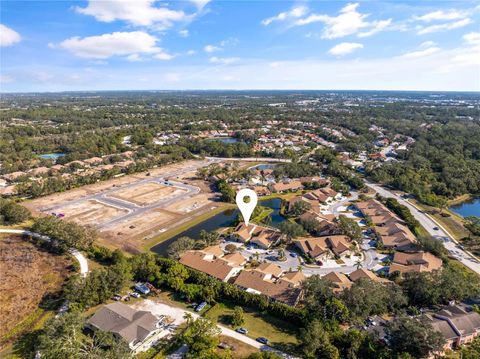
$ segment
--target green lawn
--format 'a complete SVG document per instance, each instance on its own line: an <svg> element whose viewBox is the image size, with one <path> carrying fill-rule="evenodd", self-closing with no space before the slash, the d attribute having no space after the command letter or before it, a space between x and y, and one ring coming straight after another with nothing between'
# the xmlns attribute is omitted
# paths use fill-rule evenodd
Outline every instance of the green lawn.
<svg viewBox="0 0 480 359"><path fill-rule="evenodd" d="M245 322L242 326L249 331L248 336L254 339L261 337L266 337L272 346L291 352L295 350L297 343L296 333L297 329L289 323L273 316L255 311L248 308L243 308L245 315ZM234 304L230 303L218 303L204 314L205 317L224 325L233 329L230 324L230 316L233 312Z"/></svg>

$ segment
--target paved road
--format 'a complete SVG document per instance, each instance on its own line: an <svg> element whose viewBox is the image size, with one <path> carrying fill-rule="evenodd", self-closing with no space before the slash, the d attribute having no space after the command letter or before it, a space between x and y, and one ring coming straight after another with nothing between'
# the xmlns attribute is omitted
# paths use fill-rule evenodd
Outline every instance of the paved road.
<svg viewBox="0 0 480 359"><path fill-rule="evenodd" d="M83 254L75 249L70 249L70 253L74 256L79 263L80 267L80 272L82 276L86 276L88 272L88 264L87 260ZM27 235L44 240L50 241L50 238L46 236L26 230L14 229L0 229L0 233L5 233L16 234Z"/></svg>
<svg viewBox="0 0 480 359"><path fill-rule="evenodd" d="M382 196L385 197L395 198L399 203L408 207L412 214L420 223L432 237L441 240L444 246L452 256L477 273L480 274L480 261L474 256L458 247L454 240L446 230L428 215L418 209L409 202L401 197L377 184L366 182L366 185L373 189Z"/></svg>

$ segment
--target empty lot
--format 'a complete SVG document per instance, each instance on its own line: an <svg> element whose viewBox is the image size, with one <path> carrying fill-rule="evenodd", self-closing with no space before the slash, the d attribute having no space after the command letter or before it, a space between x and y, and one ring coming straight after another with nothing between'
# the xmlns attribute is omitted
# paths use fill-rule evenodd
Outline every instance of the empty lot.
<svg viewBox="0 0 480 359"><path fill-rule="evenodd" d="M216 160L192 160L151 170L147 173L137 174L126 176L33 200L23 204L35 214L63 214L66 220L71 220L83 225L95 226L100 232L104 245L114 248L119 248L132 252L138 252L145 240L174 227L177 223L192 219L199 213L203 213L205 208L213 204L213 195L204 182L196 179L195 174L198 168L203 167L215 161Z"/></svg>

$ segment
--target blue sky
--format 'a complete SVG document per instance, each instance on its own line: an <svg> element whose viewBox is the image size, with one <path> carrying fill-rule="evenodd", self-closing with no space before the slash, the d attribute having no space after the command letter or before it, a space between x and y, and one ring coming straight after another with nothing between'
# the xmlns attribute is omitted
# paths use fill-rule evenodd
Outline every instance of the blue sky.
<svg viewBox="0 0 480 359"><path fill-rule="evenodd" d="M0 7L0 89L4 92L89 90L200 89L355 89L480 91L480 6L478 1L390 1L345 2L341 1L240 1L193 0L185 1L125 0L55 1L16 1L2 0Z"/></svg>

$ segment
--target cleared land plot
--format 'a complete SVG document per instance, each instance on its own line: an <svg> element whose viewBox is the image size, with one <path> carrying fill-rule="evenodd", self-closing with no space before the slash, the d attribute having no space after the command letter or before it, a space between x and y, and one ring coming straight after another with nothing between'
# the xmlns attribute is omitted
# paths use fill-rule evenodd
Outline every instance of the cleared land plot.
<svg viewBox="0 0 480 359"><path fill-rule="evenodd" d="M32 244L18 236L2 235L0 239L0 269L3 277L0 283L0 316L2 324L0 328L0 345L5 344L20 334L25 330L30 329L43 317L45 311L38 306L46 294L58 292L68 273L67 267L71 264L67 257L56 256L46 252L40 251Z"/></svg>
<svg viewBox="0 0 480 359"><path fill-rule="evenodd" d="M186 192L186 190L176 187L163 185L159 183L155 182L148 182L139 185L117 191L109 196L128 201L142 206L154 203L161 200L166 200L182 194Z"/></svg>
<svg viewBox="0 0 480 359"><path fill-rule="evenodd" d="M189 213L198 209L204 206L213 204L210 198L212 195L209 193L200 193L200 194L181 200L175 202L171 204L167 207L165 209L172 212L181 213L179 214Z"/></svg>
<svg viewBox="0 0 480 359"><path fill-rule="evenodd" d="M115 207L93 200L88 200L86 201L82 201L56 209L56 213L63 213L66 219L74 221L80 224L93 225L104 222L121 215L128 213L127 210Z"/></svg>
<svg viewBox="0 0 480 359"><path fill-rule="evenodd" d="M139 248L142 243L142 238L156 231L177 220L178 216L172 213L161 210L152 210L147 212L131 217L124 221L119 222L102 230L102 237L116 247L125 248L132 247Z"/></svg>

